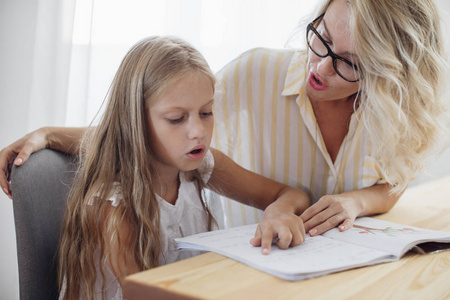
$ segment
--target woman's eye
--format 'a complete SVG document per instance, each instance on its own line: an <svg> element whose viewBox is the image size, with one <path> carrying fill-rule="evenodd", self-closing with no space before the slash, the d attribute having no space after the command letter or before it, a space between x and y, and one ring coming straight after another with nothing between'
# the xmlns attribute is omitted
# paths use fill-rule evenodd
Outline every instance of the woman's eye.
<svg viewBox="0 0 450 300"><path fill-rule="evenodd" d="M332 45L332 41L325 35L322 35L323 40L329 45Z"/></svg>
<svg viewBox="0 0 450 300"><path fill-rule="evenodd" d="M172 119L168 119L171 124L177 124L182 122L184 118L185 117L179 117L181 118Z"/></svg>
<svg viewBox="0 0 450 300"><path fill-rule="evenodd" d="M212 111L210 112L200 113L200 115L201 117L206 118L212 116L213 116L213 112Z"/></svg>

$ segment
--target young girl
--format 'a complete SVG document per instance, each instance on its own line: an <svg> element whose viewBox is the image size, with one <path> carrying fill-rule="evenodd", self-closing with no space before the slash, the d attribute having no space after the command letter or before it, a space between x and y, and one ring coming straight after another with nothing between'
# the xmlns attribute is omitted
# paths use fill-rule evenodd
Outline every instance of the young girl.
<svg viewBox="0 0 450 300"><path fill-rule="evenodd" d="M152 37L140 41L128 52L118 70L110 89L106 110L98 126L87 131L80 148L82 160L72 188L62 230L60 245L59 276L61 291L60 299L95 299L103 297L110 299L122 299L121 282L126 275L176 261L194 255L189 252L177 252L174 238L211 230L214 226L215 220L202 194L203 187L207 187L246 204L264 208L277 199L267 210L268 221L272 215L274 223L266 222L267 228L259 228L267 245L276 234L280 237L280 247L284 248L304 241L304 232L300 218L292 214L284 218L278 214L277 204L298 208L297 214L308 206L308 200L303 192L272 181L241 168L220 152L209 148L213 130L214 76L203 57L193 48L181 40L171 37Z"/></svg>

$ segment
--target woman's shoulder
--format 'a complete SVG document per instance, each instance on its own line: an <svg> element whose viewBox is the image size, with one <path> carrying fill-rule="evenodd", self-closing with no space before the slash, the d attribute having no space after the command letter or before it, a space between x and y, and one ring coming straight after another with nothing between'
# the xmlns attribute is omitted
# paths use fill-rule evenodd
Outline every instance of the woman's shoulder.
<svg viewBox="0 0 450 300"><path fill-rule="evenodd" d="M274 56L276 57L282 55L290 55L292 56L296 51L296 49L284 48L275 48L261 47L257 47L246 51L237 57L239 58L243 58L250 57L256 55L265 55Z"/></svg>
<svg viewBox="0 0 450 300"><path fill-rule="evenodd" d="M262 68L266 68L276 64L288 64L294 55L297 51L294 49L277 49L273 48L257 47L249 50L241 54L226 65L217 73L218 79L226 74L230 74L230 71L235 70L238 68L241 70L246 70L246 68L242 68L243 65L247 65L251 64L251 67L253 72L257 71Z"/></svg>

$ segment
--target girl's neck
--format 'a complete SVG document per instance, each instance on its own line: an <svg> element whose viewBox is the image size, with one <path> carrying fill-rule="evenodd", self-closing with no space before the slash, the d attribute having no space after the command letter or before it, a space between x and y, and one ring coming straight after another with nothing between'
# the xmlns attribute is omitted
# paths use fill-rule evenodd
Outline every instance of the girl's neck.
<svg viewBox="0 0 450 300"><path fill-rule="evenodd" d="M158 182L155 186L155 190L158 195L167 202L174 205L176 201L178 198L178 192L180 184L179 175L179 174L174 178L160 178L160 182Z"/></svg>

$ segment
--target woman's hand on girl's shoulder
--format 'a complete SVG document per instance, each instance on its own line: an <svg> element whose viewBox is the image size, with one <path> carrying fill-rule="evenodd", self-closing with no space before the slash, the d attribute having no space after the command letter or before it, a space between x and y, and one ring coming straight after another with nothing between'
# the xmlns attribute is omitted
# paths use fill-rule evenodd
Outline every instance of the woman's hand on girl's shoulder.
<svg viewBox="0 0 450 300"><path fill-rule="evenodd" d="M9 184L12 165L20 166L24 164L32 153L47 147L47 128L44 127L34 131L26 135L0 151L0 185L5 194L12 199L12 193Z"/></svg>

